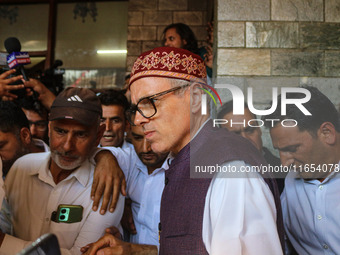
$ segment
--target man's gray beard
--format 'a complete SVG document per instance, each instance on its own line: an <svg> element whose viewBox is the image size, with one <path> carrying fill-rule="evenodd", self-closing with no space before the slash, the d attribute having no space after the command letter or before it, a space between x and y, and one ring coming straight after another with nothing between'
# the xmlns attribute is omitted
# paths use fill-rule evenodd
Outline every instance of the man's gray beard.
<svg viewBox="0 0 340 255"><path fill-rule="evenodd" d="M57 164L58 167L64 170L73 170L77 168L82 164L84 160L80 157L75 161L72 163L67 165L63 165L60 160L58 152L54 151L51 152L51 157L53 161Z"/></svg>

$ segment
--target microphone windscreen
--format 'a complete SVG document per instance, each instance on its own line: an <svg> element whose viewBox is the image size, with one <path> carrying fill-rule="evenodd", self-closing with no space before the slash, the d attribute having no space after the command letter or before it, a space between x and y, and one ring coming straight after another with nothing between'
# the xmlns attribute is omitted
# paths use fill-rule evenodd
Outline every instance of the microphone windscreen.
<svg viewBox="0 0 340 255"><path fill-rule="evenodd" d="M6 49L6 50L10 55L13 52L20 52L21 49L21 45L19 40L15 37L10 37L5 40L4 45Z"/></svg>

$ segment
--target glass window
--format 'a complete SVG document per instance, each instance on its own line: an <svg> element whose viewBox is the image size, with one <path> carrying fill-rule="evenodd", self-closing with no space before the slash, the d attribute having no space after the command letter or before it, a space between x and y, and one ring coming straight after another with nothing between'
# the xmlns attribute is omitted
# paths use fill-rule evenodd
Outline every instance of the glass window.
<svg viewBox="0 0 340 255"><path fill-rule="evenodd" d="M55 58L63 61L63 67L67 70L64 76L65 86L76 86L99 88L111 87L115 85L122 86L124 82L126 59L127 25L128 1L121 2L96 2L97 14L94 22L89 12L83 20L79 15L74 20L74 10L77 3L58 4L58 8L56 42L56 51ZM116 53L110 53L98 54L98 50L112 50ZM91 7L89 2L88 7Z"/></svg>

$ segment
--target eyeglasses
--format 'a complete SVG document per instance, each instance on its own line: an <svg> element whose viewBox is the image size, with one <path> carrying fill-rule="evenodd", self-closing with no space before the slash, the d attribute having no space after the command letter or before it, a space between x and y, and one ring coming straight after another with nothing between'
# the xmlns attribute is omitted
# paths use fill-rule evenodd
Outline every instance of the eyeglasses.
<svg viewBox="0 0 340 255"><path fill-rule="evenodd" d="M126 116L131 125L135 125L134 122L137 110L144 118L150 118L154 116L157 112L157 109L154 101L159 97L167 94L181 89L186 87L190 85L191 84L187 84L182 86L172 88L168 90L146 97L140 99L136 105L132 105L126 112Z"/></svg>
<svg viewBox="0 0 340 255"><path fill-rule="evenodd" d="M29 123L30 128L32 125L36 125L35 126L38 131L45 131L47 128L47 123L49 122L42 120L34 122L32 121L28 121Z"/></svg>

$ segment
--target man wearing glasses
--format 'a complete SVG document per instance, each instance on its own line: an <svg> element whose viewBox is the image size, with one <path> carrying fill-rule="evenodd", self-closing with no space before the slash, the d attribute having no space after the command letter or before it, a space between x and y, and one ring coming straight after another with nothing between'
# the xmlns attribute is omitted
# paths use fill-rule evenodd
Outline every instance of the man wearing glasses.
<svg viewBox="0 0 340 255"><path fill-rule="evenodd" d="M143 127L145 137L151 144L152 150L157 153L169 151L172 158L170 167L165 173L165 187L162 195L159 230L160 238L160 254L211 254L216 255L233 254L282 254L281 238L283 228L278 235L276 220L281 228L282 222L277 187L268 179L264 179L257 173L241 173L240 169L245 166L265 164L263 157L250 142L234 134L218 128L214 128L208 115L201 115L201 108L203 89L206 85L206 74L204 62L200 57L184 49L161 47L144 53L135 61L131 74L130 85L132 106L128 115L129 121ZM92 254L105 245L112 251L124 250L125 254L158 254L156 249L124 243L110 235L106 235L87 250L88 254ZM238 173L234 174L221 172L208 178L203 175L192 178L193 170L197 166L213 166L229 167L235 168Z"/></svg>
<svg viewBox="0 0 340 255"><path fill-rule="evenodd" d="M39 139L43 141L47 144L49 143L48 138L48 112L44 106L39 102L35 102L30 98L32 97L24 97L20 102L21 107L25 114L29 122L29 126L31 134L33 139ZM44 144L38 144L41 146Z"/></svg>

